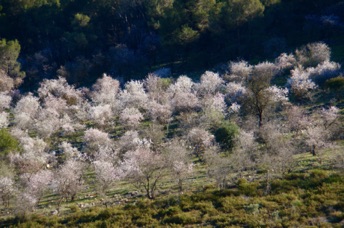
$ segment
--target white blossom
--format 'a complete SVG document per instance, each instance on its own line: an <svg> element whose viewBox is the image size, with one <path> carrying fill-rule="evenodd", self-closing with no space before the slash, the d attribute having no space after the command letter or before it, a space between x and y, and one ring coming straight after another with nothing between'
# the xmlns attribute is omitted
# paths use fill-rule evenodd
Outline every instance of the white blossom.
<svg viewBox="0 0 344 228"><path fill-rule="evenodd" d="M41 137L48 138L52 134L56 132L60 129L61 126L60 117L59 113L54 109L49 108L47 109L41 109L41 110L37 119L36 117L36 123L35 121L34 127Z"/></svg>
<svg viewBox="0 0 344 228"><path fill-rule="evenodd" d="M163 105L158 103L154 101L152 101L148 103L149 108L149 112L150 116L153 121L158 121L162 123L167 123L170 119L172 115L172 109L170 105L169 104Z"/></svg>
<svg viewBox="0 0 344 228"><path fill-rule="evenodd" d="M42 197L45 191L46 190L47 190L50 185L53 178L53 174L52 171L48 170L41 170L31 176L29 180L26 184L27 186L27 190L29 193L34 195L38 199Z"/></svg>
<svg viewBox="0 0 344 228"><path fill-rule="evenodd" d="M306 69L306 71L309 75L309 78L319 83L321 83L328 79L332 78L330 77L338 76L341 65L335 62L325 61L315 66L317 67L310 67Z"/></svg>
<svg viewBox="0 0 344 228"><path fill-rule="evenodd" d="M237 104L239 103L234 102L234 104L233 102L229 108L229 112L232 113L238 113L240 111L241 105Z"/></svg>
<svg viewBox="0 0 344 228"><path fill-rule="evenodd" d="M67 111L67 104L66 100L59 97L55 97L55 96L48 95L44 100L44 106L46 109L55 110L56 110L57 113L61 114Z"/></svg>
<svg viewBox="0 0 344 228"><path fill-rule="evenodd" d="M237 101L241 98L247 93L247 89L242 84L233 82L229 82L228 84L227 82L226 88L227 96L232 102L236 102Z"/></svg>
<svg viewBox="0 0 344 228"><path fill-rule="evenodd" d="M108 104L104 105L100 105L92 107L91 108L89 112L90 114L90 118L96 123L100 125L104 125L110 121L113 116L113 113L110 105Z"/></svg>
<svg viewBox="0 0 344 228"><path fill-rule="evenodd" d="M199 101L196 95L192 93L177 92L172 98L171 102L171 106L177 111L188 111L192 110L197 107L198 107L199 103Z"/></svg>
<svg viewBox="0 0 344 228"><path fill-rule="evenodd" d="M40 104L37 97L35 97L31 94L27 94L29 95L25 96L18 101L14 110L14 120L17 126L23 129L26 129L33 125L34 119L35 121L36 116L40 110Z"/></svg>
<svg viewBox="0 0 344 228"><path fill-rule="evenodd" d="M11 100L12 102L12 97L7 94L8 93L0 92L0 112L4 110L4 109L8 109L10 106Z"/></svg>
<svg viewBox="0 0 344 228"><path fill-rule="evenodd" d="M276 58L275 63L276 65L280 70L289 69L296 65L296 60L293 54L282 53L279 57Z"/></svg>
<svg viewBox="0 0 344 228"><path fill-rule="evenodd" d="M136 108L125 108L120 115L120 121L126 125L130 127L134 127L138 126L143 119L143 116L140 111Z"/></svg>
<svg viewBox="0 0 344 228"><path fill-rule="evenodd" d="M274 63L268 62L267 61L258 64L254 66L252 74L254 75L252 76L266 77L271 79L274 76L278 73L278 68Z"/></svg>
<svg viewBox="0 0 344 228"><path fill-rule="evenodd" d="M209 132L203 129L199 128L194 128L192 129L191 129L187 136L187 140L193 148L195 155L201 158L206 149L207 148L213 145L214 139L216 137Z"/></svg>
<svg viewBox="0 0 344 228"><path fill-rule="evenodd" d="M166 168L165 162L162 156L154 152L148 148L140 147L134 151L130 151L125 154L125 158L121 165L121 169L122 169L125 176L127 178L132 182L139 186L143 186L146 192L147 197L151 199L155 198L155 192L158 183L161 179L163 175Z"/></svg>
<svg viewBox="0 0 344 228"><path fill-rule="evenodd" d="M83 176L84 168L84 164L78 161L70 160L57 170L54 176L54 178L51 186L54 192L55 192L59 195L61 199L66 199L69 197L74 198L76 194L82 190L84 182L82 176Z"/></svg>
<svg viewBox="0 0 344 228"><path fill-rule="evenodd" d="M270 86L268 89L269 93L271 94L271 98L276 102L281 102L288 101L288 89L286 88L279 88L276 86Z"/></svg>
<svg viewBox="0 0 344 228"><path fill-rule="evenodd" d="M8 121L9 114L6 112L0 112L0 129L2 128L6 128L9 124L9 119Z"/></svg>
<svg viewBox="0 0 344 228"><path fill-rule="evenodd" d="M80 90L76 90L73 86L69 85L65 78L60 77L57 79L53 79L49 80L45 79L43 81L40 85L40 87L38 90L39 97L45 99L46 97L53 96L65 99L68 105L75 105L81 102L82 100L82 94Z"/></svg>
<svg viewBox="0 0 344 228"><path fill-rule="evenodd" d="M297 96L300 97L307 95L309 91L313 90L318 87L316 85L310 78L309 79L310 74L302 68L298 67L300 68L295 68L295 69L291 71L291 78L288 79L288 83L291 87L292 92Z"/></svg>
<svg viewBox="0 0 344 228"><path fill-rule="evenodd" d="M120 104L122 109L127 108L146 108L146 104L148 100L148 99L147 95L144 89L143 83L140 81L130 81L125 84L125 88L119 95Z"/></svg>
<svg viewBox="0 0 344 228"><path fill-rule="evenodd" d="M37 205L38 201L38 199L33 195L27 192L21 192L17 197L17 199L15 211L16 214L21 214L21 215L33 210L36 205Z"/></svg>
<svg viewBox="0 0 344 228"><path fill-rule="evenodd" d="M139 148L140 147L146 148L150 148L151 144L152 143L148 140L144 138L140 138L138 133L137 131L129 130L130 131L126 131L124 135L120 137L119 141L117 142L120 150L123 154L124 153L128 151L133 151Z"/></svg>
<svg viewBox="0 0 344 228"><path fill-rule="evenodd" d="M0 198L5 206L9 208L10 200L14 195L16 191L15 184L14 186L14 182L11 178L7 177L1 177L0 175Z"/></svg>
<svg viewBox="0 0 344 228"><path fill-rule="evenodd" d="M62 154L65 154L67 159L73 158L76 159L80 157L80 153L77 148L74 147L69 143L65 141L64 141L59 145L59 149L64 153Z"/></svg>
<svg viewBox="0 0 344 228"><path fill-rule="evenodd" d="M206 71L201 77L201 81L198 87L199 92L204 95L209 93L213 94L218 90L220 86L223 82L223 79L219 77L219 75L220 74L209 71Z"/></svg>
<svg viewBox="0 0 344 228"><path fill-rule="evenodd" d="M210 96L205 98L204 99L202 103L203 103L202 105L204 110L209 110L216 111L222 113L224 113L226 109L226 105L224 99L224 95L220 93L216 93L214 96Z"/></svg>
<svg viewBox="0 0 344 228"><path fill-rule="evenodd" d="M110 157L112 153L115 153L114 146L114 145L108 134L97 129L91 128L85 131L84 140L84 146L83 150L89 157L89 159L94 159L98 160L99 156L104 157ZM106 153L105 155L103 154Z"/></svg>
<svg viewBox="0 0 344 228"><path fill-rule="evenodd" d="M95 170L96 177L97 181L100 186L99 186L104 193L105 193L106 190L111 187L114 181L119 180L122 176L124 174L122 174L120 169L116 169L112 163L107 161L95 161L93 163Z"/></svg>
<svg viewBox="0 0 344 228"><path fill-rule="evenodd" d="M114 107L116 104L117 95L120 89L119 87L120 85L119 81L114 79L111 77L103 73L103 77L97 80L97 81L93 86L93 90L91 96L93 102L97 104L107 104L112 106L110 107Z"/></svg>
<svg viewBox="0 0 344 228"><path fill-rule="evenodd" d="M8 76L4 70L0 69L0 92L4 92L9 91L12 89L13 89L15 82L10 76Z"/></svg>
<svg viewBox="0 0 344 228"><path fill-rule="evenodd" d="M190 78L184 75L178 77L177 81L168 88L168 92L173 94L176 93L191 93L193 88L194 84Z"/></svg>
<svg viewBox="0 0 344 228"><path fill-rule="evenodd" d="M331 52L329 46L322 42L317 42L315 43L310 43L298 50L296 50L296 55L299 62L303 65L307 67L310 66L315 66L322 62L329 61L330 59Z"/></svg>
<svg viewBox="0 0 344 228"><path fill-rule="evenodd" d="M327 109L322 108L322 110L320 112L322 119L324 122L325 128L328 128L330 126L335 123L335 122L339 117L339 108L335 107L336 106L332 106Z"/></svg>
<svg viewBox="0 0 344 228"><path fill-rule="evenodd" d="M230 62L229 66L230 70L230 74L229 77L230 81L245 82L252 73L253 67L250 65L245 61L241 61L237 62Z"/></svg>

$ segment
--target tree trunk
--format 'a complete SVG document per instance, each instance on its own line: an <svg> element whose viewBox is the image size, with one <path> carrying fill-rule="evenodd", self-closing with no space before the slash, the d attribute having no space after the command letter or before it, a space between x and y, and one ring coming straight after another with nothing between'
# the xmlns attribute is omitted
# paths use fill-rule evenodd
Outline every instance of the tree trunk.
<svg viewBox="0 0 344 228"><path fill-rule="evenodd" d="M182 181L183 183L182 179L178 179L178 186L179 194L182 194L183 190L183 185Z"/></svg>
<svg viewBox="0 0 344 228"><path fill-rule="evenodd" d="M267 171L266 178L266 186L265 193L266 195L270 194L271 189L270 180L270 173L271 172Z"/></svg>
<svg viewBox="0 0 344 228"><path fill-rule="evenodd" d="M312 155L315 156L316 156L315 145L312 145L311 150Z"/></svg>
<svg viewBox="0 0 344 228"><path fill-rule="evenodd" d="M258 125L260 129L262 127L263 117L263 112L259 110L258 113Z"/></svg>

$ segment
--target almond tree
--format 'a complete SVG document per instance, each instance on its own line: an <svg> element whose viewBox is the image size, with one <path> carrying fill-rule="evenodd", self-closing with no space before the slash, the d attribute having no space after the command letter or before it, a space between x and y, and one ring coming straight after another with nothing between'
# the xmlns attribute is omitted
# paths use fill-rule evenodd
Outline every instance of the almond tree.
<svg viewBox="0 0 344 228"><path fill-rule="evenodd" d="M190 145L191 145L193 149L193 153L201 160L203 159L203 155L207 148L208 148L213 145L214 140L214 136L206 130L198 128L195 128L191 129L187 136L187 140Z"/></svg>
<svg viewBox="0 0 344 228"><path fill-rule="evenodd" d="M195 85L192 81L191 79L186 76L180 76L174 84L170 85L170 86L167 91L169 94L171 102L171 106L175 112L189 112L193 110L198 107L199 103L198 97L196 95L194 89Z"/></svg>
<svg viewBox="0 0 344 228"><path fill-rule="evenodd" d="M38 204L45 193L49 188L53 179L53 172L49 170L41 170L31 176L29 180L24 176L27 174L23 174L24 185L25 187L24 191L28 193L33 196L36 200L37 198L37 204Z"/></svg>
<svg viewBox="0 0 344 228"><path fill-rule="evenodd" d="M1 199L4 206L8 208L10 204L10 200L15 196L15 194L17 191L15 187L14 181L11 178L7 177L0 177L0 199Z"/></svg>
<svg viewBox="0 0 344 228"><path fill-rule="evenodd" d="M144 118L143 117L143 116L139 110L140 109L134 108L126 108L121 112L120 116L120 120L123 125L128 127L130 129L136 128Z"/></svg>
<svg viewBox="0 0 344 228"><path fill-rule="evenodd" d="M55 171L52 186L53 191L59 195L58 204L58 211L63 200L68 200L69 198L72 202L75 198L76 194L80 192L83 188L84 180L83 181L84 169L84 164L79 161L69 160Z"/></svg>
<svg viewBox="0 0 344 228"><path fill-rule="evenodd" d="M35 196L30 194L30 193L23 191L24 192L19 192L16 198L15 207L15 213L17 216L21 216L23 217L28 213L33 211L38 202L37 198L35 198Z"/></svg>
<svg viewBox="0 0 344 228"><path fill-rule="evenodd" d="M47 109L43 108L45 109L41 109L38 116L35 120L35 122L34 127L39 136L43 138L48 138L53 134L60 130L61 126L60 116L58 112L54 109L49 108Z"/></svg>
<svg viewBox="0 0 344 228"><path fill-rule="evenodd" d="M169 79L163 79L154 74L149 74L147 78L145 79L144 84L147 91L147 94L149 98L149 100L164 105L169 102L168 101L168 95L166 92L167 89L170 84L171 80Z"/></svg>
<svg viewBox="0 0 344 228"><path fill-rule="evenodd" d="M36 138L32 138L26 135L19 137L19 141L22 149L23 149L23 153L16 153L10 155L10 160L11 164L15 167L19 175L24 174L29 181L33 174L37 173L39 171L44 167L47 166L49 160L51 156L45 152L48 148L46 143L42 139ZM19 134L21 133L16 133Z"/></svg>
<svg viewBox="0 0 344 228"><path fill-rule="evenodd" d="M137 187L139 188L143 187L146 193L147 198L151 199L155 199L155 192L157 188L159 183L166 172L166 163L162 156L147 147L140 147L134 151L130 151L126 153L123 161L121 165L125 177Z"/></svg>
<svg viewBox="0 0 344 228"><path fill-rule="evenodd" d="M160 104L157 102L153 100L148 103L148 110L150 118L153 122L157 122L163 124L168 124L172 118L172 108L170 104L169 103L165 104Z"/></svg>
<svg viewBox="0 0 344 228"><path fill-rule="evenodd" d="M101 194L106 195L106 191L110 189L115 181L120 179L122 177L122 173L120 169L114 167L113 163L109 161L100 160L98 161L93 162L93 165L95 170L97 185L97 187Z"/></svg>
<svg viewBox="0 0 344 228"><path fill-rule="evenodd" d="M103 126L112 125L113 112L110 105L108 104L104 104L106 105L99 105L91 107L89 111L90 119L100 126Z"/></svg>
<svg viewBox="0 0 344 228"><path fill-rule="evenodd" d="M69 143L65 141L63 141L59 146L59 148L63 155L65 160L73 159L71 160L77 160L81 158L81 154L78 149L74 147Z"/></svg>
<svg viewBox="0 0 344 228"><path fill-rule="evenodd" d="M6 112L0 112L0 129L2 128L6 128L9 124L9 118L8 120L9 114Z"/></svg>
<svg viewBox="0 0 344 228"><path fill-rule="evenodd" d="M215 95L208 95L201 100L202 114L201 118L200 116L200 121L203 127L210 129L213 126L218 126L225 117L225 115L227 108L224 97L224 95L220 93L216 93Z"/></svg>
<svg viewBox="0 0 344 228"><path fill-rule="evenodd" d="M330 135L330 132L321 125L317 125L311 124L306 128L305 133L305 141L307 145L308 145L313 156L315 156L318 154L318 150L326 146Z"/></svg>
<svg viewBox="0 0 344 228"><path fill-rule="evenodd" d="M229 75L228 75L224 77L228 80L226 81L241 83L246 83L249 77L252 73L253 67L250 65L245 61L240 61L238 62L230 62L229 67Z"/></svg>
<svg viewBox="0 0 344 228"><path fill-rule="evenodd" d="M307 126L304 131L305 142L309 147L311 152L314 156L318 154L318 150L327 146L329 146L329 141L333 134L332 130L332 126L334 126L338 118L339 109L335 107L331 107L325 110L324 108L317 112L313 113L308 122Z"/></svg>
<svg viewBox="0 0 344 228"><path fill-rule="evenodd" d="M59 79L53 79L49 80L45 79L41 82L40 87L37 92L38 92L38 94L41 99L45 99L50 96L59 97L57 98L62 98L66 101L68 105L75 105L80 104L83 100L83 94L81 90L78 90L74 88L74 86L69 85L65 78L61 77L57 78Z"/></svg>
<svg viewBox="0 0 344 228"><path fill-rule="evenodd" d="M292 105L293 106L288 107L286 110L287 123L291 131L296 133L296 135L299 135L303 129L304 130L305 130L309 123L309 119L305 112L301 107Z"/></svg>
<svg viewBox="0 0 344 228"><path fill-rule="evenodd" d="M97 158L104 155L101 154L105 152L108 156L112 157L115 153L114 145L112 141L109 137L108 133L106 133L94 128L91 128L85 131L84 140L83 152L87 155L88 159L93 160L98 160Z"/></svg>
<svg viewBox="0 0 344 228"><path fill-rule="evenodd" d="M278 67L280 71L290 70L292 68L296 65L296 59L294 55L293 54L281 53L280 56L275 59L275 63L277 67Z"/></svg>
<svg viewBox="0 0 344 228"><path fill-rule="evenodd" d="M245 103L247 110L253 112L253 114L257 116L258 121L258 125L260 128L263 124L264 119L267 109L280 102L283 102L287 100L287 90L278 88L275 86L270 87L270 83L272 78L276 75L277 71L277 67L273 64L268 62L264 62L259 64L254 67L252 75L249 78L247 88L248 86L248 95L246 99Z"/></svg>
<svg viewBox="0 0 344 228"><path fill-rule="evenodd" d="M11 100L12 102L12 97L9 95L7 94L9 93L1 92L0 93L0 112L5 111L3 110L8 109L10 108Z"/></svg>
<svg viewBox="0 0 344 228"><path fill-rule="evenodd" d="M8 76L4 70L0 69L0 92L4 92L9 91L13 89L15 85L15 81L9 76Z"/></svg>
<svg viewBox="0 0 344 228"><path fill-rule="evenodd" d="M125 84L125 89L119 93L119 103L122 110L126 108L146 109L146 104L148 100L148 98L146 92L144 88L144 84L140 81L130 81Z"/></svg>
<svg viewBox="0 0 344 228"><path fill-rule="evenodd" d="M215 94L220 88L220 87L224 81L223 80L219 75L220 74L216 73L210 71L206 71L201 77L200 80L200 84L198 85L197 86L198 93L202 96L209 94L215 95Z"/></svg>
<svg viewBox="0 0 344 228"><path fill-rule="evenodd" d="M117 98L118 93L120 90L120 84L118 80L116 80L109 76L103 73L103 77L97 80L97 81L92 87L91 98L94 103L98 105L110 105L114 112L115 108L116 110Z"/></svg>
<svg viewBox="0 0 344 228"><path fill-rule="evenodd" d="M176 139L173 140L167 143L165 150L167 162L167 166L168 165L173 177L177 180L178 186L178 190L179 194L182 194L184 189L183 184L186 179L191 176L191 175L193 171L193 165L190 154L186 147L185 142Z"/></svg>
<svg viewBox="0 0 344 228"><path fill-rule="evenodd" d="M138 147L142 146L146 146L144 145L149 142L144 139L141 139L139 136L138 131L130 130L124 133L116 143L118 149L120 153L120 156L124 154L128 151L135 151Z"/></svg>
<svg viewBox="0 0 344 228"><path fill-rule="evenodd" d="M329 47L325 43L321 42L317 42L315 43L310 43L306 45L295 51L296 56L299 63L300 63L304 66L309 67L315 66L319 64L329 60L330 59L331 51Z"/></svg>
<svg viewBox="0 0 344 228"><path fill-rule="evenodd" d="M232 82L230 82L226 84L226 100L227 100L231 103L239 102L239 104L246 95L247 93L247 88L240 83Z"/></svg>
<svg viewBox="0 0 344 228"><path fill-rule="evenodd" d="M23 129L29 129L33 127L34 125L35 120L41 108L37 97L35 97L31 94L27 94L29 95L23 97L17 102L16 106L13 111L14 113L14 121L17 127Z"/></svg>
<svg viewBox="0 0 344 228"><path fill-rule="evenodd" d="M261 132L260 135L265 144L264 147L268 156L272 157L276 156L276 160L273 165L274 165L273 171L277 174L283 175L289 171L293 160L293 156L295 149L293 143L286 130L281 124L277 123L269 122L271 123L267 124L260 129Z"/></svg>
<svg viewBox="0 0 344 228"><path fill-rule="evenodd" d="M327 109L322 108L320 112L320 115L323 122L324 127L327 129L331 127L332 125L336 124L336 122L339 118L339 111L340 111L337 107L333 106L332 106Z"/></svg>
<svg viewBox="0 0 344 228"><path fill-rule="evenodd" d="M291 89L291 90L297 97L302 98L302 97L306 98L310 98L311 93L310 92L318 87L316 85L309 77L309 72L304 71L303 67L298 67L291 71L291 76L288 80L288 84L290 85Z"/></svg>
<svg viewBox="0 0 344 228"><path fill-rule="evenodd" d="M205 157L205 161L207 165L207 174L210 178L214 178L219 189L220 188L221 189L226 187L229 173L232 172L231 165L231 161L228 157L222 156L218 152L217 148L213 148L208 150L207 150L204 156Z"/></svg>

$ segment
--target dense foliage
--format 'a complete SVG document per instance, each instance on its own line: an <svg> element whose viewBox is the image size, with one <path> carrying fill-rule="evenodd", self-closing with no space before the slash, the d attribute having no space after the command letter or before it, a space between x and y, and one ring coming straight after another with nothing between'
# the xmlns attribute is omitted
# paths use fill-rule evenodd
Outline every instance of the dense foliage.
<svg viewBox="0 0 344 228"><path fill-rule="evenodd" d="M23 89L32 90L43 78L53 78L57 75L66 77L68 82L80 85L91 85L104 72L123 79L142 78L145 74L163 66L170 67L176 75L185 72L205 70L219 63L240 58L251 60L276 57L280 52L288 52L301 44L322 40L341 51L341 38L343 34L343 2L339 0L304 0L300 1L278 0L164 0L98 0L1 0L0 8L0 58L3 58L2 48L6 45L12 49L10 61L11 71L7 73L12 77L20 73L18 61L27 75ZM21 46L21 54L17 63L15 61Z"/></svg>

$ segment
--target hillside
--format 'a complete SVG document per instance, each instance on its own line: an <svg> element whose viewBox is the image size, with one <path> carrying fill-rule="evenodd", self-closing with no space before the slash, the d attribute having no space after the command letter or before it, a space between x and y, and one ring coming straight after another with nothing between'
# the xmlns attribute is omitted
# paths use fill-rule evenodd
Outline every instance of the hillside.
<svg viewBox="0 0 344 228"><path fill-rule="evenodd" d="M118 0L1 0L0 5L0 227L141 227L145 226L274 227L303 227L307 226L340 227L344 226L344 175L344 121L343 32L343 1L275 0L194 0L190 1L168 0L161 1L145 0L126 1Z"/></svg>
<svg viewBox="0 0 344 228"><path fill-rule="evenodd" d="M0 183L2 223L19 225L26 222L34 226L47 223L75 225L86 222L85 226L110 224L114 218L119 225L128 222L135 226L173 224L183 224L256 226L260 224L325 224L340 225L343 218L342 211L343 151L343 80L340 64L330 60L331 51L326 43L309 43L299 48L292 54L283 53L272 62L265 61L252 66L245 61L231 62L223 74L206 71L197 83L183 74L176 79L149 73L146 79L126 82L122 89L119 81L105 74L90 88L76 88L63 78L42 81L36 93L1 92L0 135L1 160ZM290 207L307 213L291 221L294 212L289 211ZM223 218L247 211L240 220ZM96 209L96 205L103 207L113 204L123 205L112 209ZM328 193L330 202L328 208L320 207ZM60 215L46 220L39 216L50 213ZM176 199L169 209L159 205L168 203L172 199ZM149 205L156 209L143 213ZM121 217L126 210L130 210L128 217ZM253 212L259 219L251 220ZM160 74L165 73L169 70L160 70ZM70 210L79 212L69 215ZM281 200L286 204L276 205ZM91 207L90 211L79 211Z"/></svg>

